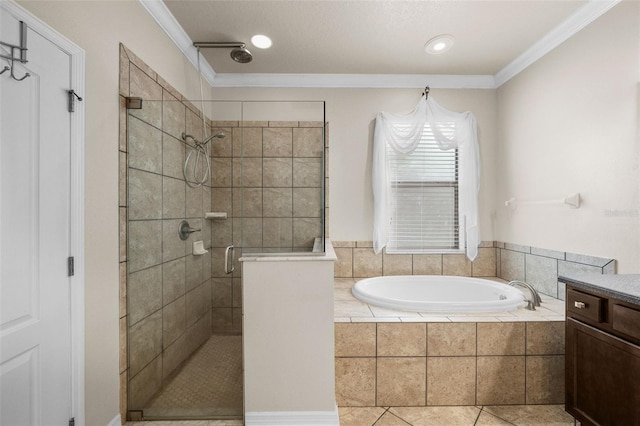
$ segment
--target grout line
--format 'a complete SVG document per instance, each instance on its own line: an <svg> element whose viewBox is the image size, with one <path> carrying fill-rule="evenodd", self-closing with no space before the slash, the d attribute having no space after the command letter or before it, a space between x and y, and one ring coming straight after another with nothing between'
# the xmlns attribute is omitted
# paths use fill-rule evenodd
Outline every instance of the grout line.
<svg viewBox="0 0 640 426"><path fill-rule="evenodd" d="M483 407L480 407L480 408L477 415L475 420L474 422L474 426L477 425L478 422L483 410Z"/></svg>

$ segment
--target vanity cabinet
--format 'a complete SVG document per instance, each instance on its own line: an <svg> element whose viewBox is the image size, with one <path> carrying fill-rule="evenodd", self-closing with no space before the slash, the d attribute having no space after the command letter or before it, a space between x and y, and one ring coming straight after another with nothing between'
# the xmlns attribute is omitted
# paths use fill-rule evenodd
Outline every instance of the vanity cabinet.
<svg viewBox="0 0 640 426"><path fill-rule="evenodd" d="M595 290L576 287L567 284L566 297L566 315L565 410L585 425L614 425L625 426L640 425L640 305L629 302Z"/></svg>

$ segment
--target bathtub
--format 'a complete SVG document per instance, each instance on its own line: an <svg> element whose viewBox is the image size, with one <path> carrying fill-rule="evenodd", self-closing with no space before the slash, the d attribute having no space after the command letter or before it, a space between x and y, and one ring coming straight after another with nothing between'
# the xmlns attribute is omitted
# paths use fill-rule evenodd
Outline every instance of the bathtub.
<svg viewBox="0 0 640 426"><path fill-rule="evenodd" d="M524 294L517 289L499 282L478 278L450 276L413 275L415 276L385 276L364 279L356 283L352 289L352 294L358 299L366 303L389 309L412 311L449 312L490 312L511 311L517 309L524 300Z"/></svg>

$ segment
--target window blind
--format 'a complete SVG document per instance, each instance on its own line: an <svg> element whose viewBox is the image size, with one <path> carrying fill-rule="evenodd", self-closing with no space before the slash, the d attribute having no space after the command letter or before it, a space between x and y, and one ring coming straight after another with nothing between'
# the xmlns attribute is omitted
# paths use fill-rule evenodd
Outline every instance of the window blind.
<svg viewBox="0 0 640 426"><path fill-rule="evenodd" d="M399 153L387 145L388 174L391 186L390 200L391 216L389 239L387 251L391 253L406 252L419 253L456 251L460 249L460 224L458 204L458 149L441 150L436 142L430 125L426 124L423 131L420 142L415 150L407 155ZM446 136L452 136L455 129L455 123L438 123L438 129Z"/></svg>

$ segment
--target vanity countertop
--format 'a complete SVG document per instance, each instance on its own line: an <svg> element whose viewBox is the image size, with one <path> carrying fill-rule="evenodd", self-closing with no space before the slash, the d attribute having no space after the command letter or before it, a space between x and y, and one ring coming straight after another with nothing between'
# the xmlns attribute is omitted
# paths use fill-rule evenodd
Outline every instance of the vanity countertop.
<svg viewBox="0 0 640 426"><path fill-rule="evenodd" d="M585 290L590 290L634 304L640 305L640 274L605 274L584 273L580 274L574 274L566 276L559 276L558 281L563 282Z"/></svg>

